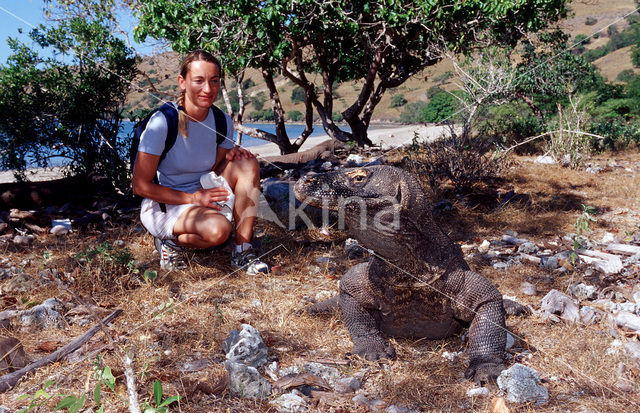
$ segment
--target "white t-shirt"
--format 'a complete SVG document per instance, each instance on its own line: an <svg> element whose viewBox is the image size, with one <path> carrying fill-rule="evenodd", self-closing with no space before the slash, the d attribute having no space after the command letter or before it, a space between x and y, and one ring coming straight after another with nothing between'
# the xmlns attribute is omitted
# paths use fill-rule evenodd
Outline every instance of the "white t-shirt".
<svg viewBox="0 0 640 413"><path fill-rule="evenodd" d="M206 119L201 122L188 121L188 137L186 138L179 132L174 145L169 151L158 167L158 184L189 193L194 192L200 188L200 177L204 174L210 172L215 162L217 151L215 116L210 108ZM164 148L168 128L166 119L162 112L157 111L150 119L144 131L141 135L138 151L160 156ZM231 149L234 145L234 131L232 119L225 114L227 126L226 139L220 144L220 148Z"/></svg>

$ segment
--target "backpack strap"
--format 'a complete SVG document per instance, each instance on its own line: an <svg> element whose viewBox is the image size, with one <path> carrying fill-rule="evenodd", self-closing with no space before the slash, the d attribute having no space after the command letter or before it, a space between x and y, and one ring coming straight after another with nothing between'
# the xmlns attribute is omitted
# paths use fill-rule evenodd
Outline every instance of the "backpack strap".
<svg viewBox="0 0 640 413"><path fill-rule="evenodd" d="M216 140L218 147L227 137L227 124L226 117L223 111L214 105L211 106L214 117L216 129Z"/></svg>
<svg viewBox="0 0 640 413"><path fill-rule="evenodd" d="M167 123L167 134L163 151L161 154L158 165L164 160L169 151L174 145L176 141L178 133L178 123L179 115L178 111L174 105L168 102L162 105L158 110L164 115ZM166 213L166 205L163 203L159 203L159 207L163 213ZM158 183L157 174L154 178L154 182Z"/></svg>

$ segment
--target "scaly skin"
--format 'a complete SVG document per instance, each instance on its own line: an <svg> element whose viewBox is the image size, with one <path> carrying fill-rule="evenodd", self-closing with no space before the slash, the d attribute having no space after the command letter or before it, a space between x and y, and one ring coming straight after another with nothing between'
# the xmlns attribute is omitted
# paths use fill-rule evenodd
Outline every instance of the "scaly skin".
<svg viewBox="0 0 640 413"><path fill-rule="evenodd" d="M304 177L297 182L294 189L298 199L316 207L326 207L343 214L350 235L382 258L374 257L369 262L355 265L341 278L338 302L347 328L354 344L353 352L368 359L393 358L396 351L383 339L383 334L391 336L439 339L452 336L469 325L469 351L470 363L465 376L480 382L493 382L504 368L503 360L506 341L505 312L501 294L487 279L469 269L458 246L433 221L430 203L413 174L387 165L360 168L346 169ZM314 312L335 305L335 300L326 304L318 303L309 311Z"/></svg>

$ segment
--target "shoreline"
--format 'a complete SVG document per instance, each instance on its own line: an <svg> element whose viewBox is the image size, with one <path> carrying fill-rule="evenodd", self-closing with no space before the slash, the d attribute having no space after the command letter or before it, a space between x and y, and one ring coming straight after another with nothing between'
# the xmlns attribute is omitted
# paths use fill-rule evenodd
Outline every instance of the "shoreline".
<svg viewBox="0 0 640 413"><path fill-rule="evenodd" d="M447 126L419 125L386 126L380 125L380 127L369 128L368 137L376 146L380 146L384 149L390 149L406 145L411 143L416 132L422 140L432 140L440 136ZM46 168L31 168L26 171L28 182L38 182L58 179L64 177L63 167L50 167ZM258 157L263 157L276 156L280 155L279 147L274 143L267 143L263 144L245 147ZM307 150L320 143L330 139L327 134L309 137L300 148L299 152ZM0 183L11 183L16 181L13 175L13 171L0 171Z"/></svg>

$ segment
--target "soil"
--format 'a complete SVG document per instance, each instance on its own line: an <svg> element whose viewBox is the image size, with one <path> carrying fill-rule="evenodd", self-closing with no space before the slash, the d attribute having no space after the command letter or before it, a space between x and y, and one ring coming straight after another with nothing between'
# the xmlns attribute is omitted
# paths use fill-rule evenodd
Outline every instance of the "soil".
<svg viewBox="0 0 640 413"><path fill-rule="evenodd" d="M24 332L16 323L1 333L19 338L32 362L64 344L88 329L94 322L82 311L81 301L108 310L125 310L108 328L113 343L100 332L79 351L80 356L41 368L0 397L0 404L14 411L28 406L31 399L19 396L35 394L49 379L55 382L46 392L54 397L35 411L50 411L66 395L87 395L86 407L97 407L94 401L96 353L117 379L113 391L103 384L101 402L106 411L127 411L122 355L127 351L133 354L140 401L153 404L153 383L161 380L164 396L182 395L180 402L172 405L172 411L276 411L268 402L236 398L212 385L225 378L223 340L243 322L258 328L269 350L269 357L284 368L319 359L337 360L343 376L362 374L362 393L370 398L423 411L489 411L493 400L503 395L493 386L489 397L467 397L466 392L477 385L463 378L468 358L462 353L451 361L443 357L443 352L465 352L464 335L438 341L390 339L397 352L397 359L370 363L350 354L352 342L339 314L317 317L297 314L309 301L337 292L339 275L365 258L350 260L343 251L346 234L332 230L285 231L269 222L258 220L256 233L274 273L255 277L232 271L229 247L214 252L190 254L190 269L178 273L160 270L152 238L142 229L135 211L124 212L105 226L92 224L61 237L39 234L31 247L16 246L6 241L0 244L3 269L16 265L29 275L24 292L2 293L0 309L26 309L53 296L66 303L67 328ZM483 240L499 240L508 229L548 249L572 248L562 237L576 231L575 224L582 211L581 205L594 206L596 222L590 222L587 237L600 240L607 231L623 239L640 230L640 162L636 152L605 154L592 159L590 164L603 168L597 173L535 163L532 157L514 156L502 178L482 185L469 194L457 194L446 187L431 192L434 203L446 198L453 207L434 216L441 226L470 256L469 265L496 284L502 293L539 310L541 298L552 288L565 291L569 284L580 280L601 286L617 284L636 285L640 273L637 268L631 280L585 272L580 266L561 276L530 264L517 265L507 270L497 270L473 253ZM620 353L606 353L613 340L610 325L552 324L537 314L507 319L508 329L520 339L507 364L519 362L536 369L551 397L546 405L506 403L512 411L624 411L638 409L640 369ZM310 400L308 407L313 411L368 411L352 402L352 395L329 401ZM524 280L536 285L540 294L531 298L518 289ZM59 274L67 289L39 275L44 269ZM185 363L205 359L208 367L194 372L186 372ZM627 366L626 385L621 387L617 373L619 362ZM624 341L638 339L622 331L617 331ZM198 383L211 383L208 395ZM116 247L116 240L123 240L127 250ZM509 191L514 193L508 202L502 202ZM11 279L0 281L3 291Z"/></svg>

